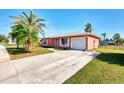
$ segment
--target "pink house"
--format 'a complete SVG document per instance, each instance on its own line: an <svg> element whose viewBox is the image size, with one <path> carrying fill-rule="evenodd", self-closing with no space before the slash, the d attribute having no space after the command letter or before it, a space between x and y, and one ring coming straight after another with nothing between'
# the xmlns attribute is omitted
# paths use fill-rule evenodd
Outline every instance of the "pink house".
<svg viewBox="0 0 124 93"><path fill-rule="evenodd" d="M93 34L76 33L71 34L59 35L55 37L51 37L47 38L41 40L41 45L44 46L48 47L61 48L75 49L78 50L90 50L96 48L100 47L99 46L99 42L100 38L97 36Z"/></svg>

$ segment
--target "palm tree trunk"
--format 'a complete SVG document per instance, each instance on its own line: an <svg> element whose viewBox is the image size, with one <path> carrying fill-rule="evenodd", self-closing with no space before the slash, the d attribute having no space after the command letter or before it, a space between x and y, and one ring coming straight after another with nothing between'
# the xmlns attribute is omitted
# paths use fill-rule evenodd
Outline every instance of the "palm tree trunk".
<svg viewBox="0 0 124 93"><path fill-rule="evenodd" d="M28 39L26 43L26 51L30 52L29 51L32 49L32 42Z"/></svg>
<svg viewBox="0 0 124 93"><path fill-rule="evenodd" d="M28 46L27 41L26 41L23 46L26 51L28 51Z"/></svg>
<svg viewBox="0 0 124 93"><path fill-rule="evenodd" d="M17 48L19 48L19 42L17 40L16 45L17 43Z"/></svg>
<svg viewBox="0 0 124 93"><path fill-rule="evenodd" d="M118 47L120 44L118 40L118 42Z"/></svg>

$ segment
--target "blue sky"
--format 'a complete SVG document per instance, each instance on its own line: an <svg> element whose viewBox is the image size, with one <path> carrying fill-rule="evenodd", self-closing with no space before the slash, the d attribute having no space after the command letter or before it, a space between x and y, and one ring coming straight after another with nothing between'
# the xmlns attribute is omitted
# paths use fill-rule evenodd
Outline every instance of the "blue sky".
<svg viewBox="0 0 124 93"><path fill-rule="evenodd" d="M82 28L83 29L84 29L84 25L88 22L89 22L92 24L93 28L93 33L99 35L104 32L105 32L108 34L108 38L110 38L116 33L120 33L123 38L124 36L124 10L102 10L98 9L94 10L83 10L85 9L77 10L62 10L57 9L53 10L47 9L40 9L38 10L34 10L32 11L38 15L38 16L43 18L46 20L45 25L46 23L46 28L44 29L46 33L47 36L51 36L63 33L74 32L80 32ZM11 31L10 24L15 21L15 20L8 17L8 16L12 15L16 16L22 12L25 11L25 12L29 12L29 10L21 10L23 9L17 10L2 10L1 8L0 13L0 34L6 34L6 35ZM82 31L83 33L83 30Z"/></svg>

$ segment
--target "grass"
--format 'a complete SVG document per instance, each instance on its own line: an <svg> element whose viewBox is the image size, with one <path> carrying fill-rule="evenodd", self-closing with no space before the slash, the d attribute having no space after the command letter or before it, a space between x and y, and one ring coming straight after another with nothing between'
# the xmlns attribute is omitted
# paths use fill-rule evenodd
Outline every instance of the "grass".
<svg viewBox="0 0 124 93"><path fill-rule="evenodd" d="M124 50L124 46L118 46L112 45L108 45L106 46L101 46L101 48L112 49L120 50Z"/></svg>
<svg viewBox="0 0 124 93"><path fill-rule="evenodd" d="M5 45L6 48L9 54L11 59L14 60L12 59L17 59L31 56L43 54L49 53L53 52L47 49L49 48L38 47L34 47L31 51L31 52L24 51L26 50L22 47L21 46L18 50L16 47L16 45Z"/></svg>
<svg viewBox="0 0 124 93"><path fill-rule="evenodd" d="M107 46L109 47L104 47L96 49L96 51L101 52L101 54L95 58L88 64L85 67L79 71L73 76L69 79L64 82L66 84L123 84L124 82L124 50L122 50L122 48L124 49L124 47L117 47L117 49L114 48L116 47Z"/></svg>

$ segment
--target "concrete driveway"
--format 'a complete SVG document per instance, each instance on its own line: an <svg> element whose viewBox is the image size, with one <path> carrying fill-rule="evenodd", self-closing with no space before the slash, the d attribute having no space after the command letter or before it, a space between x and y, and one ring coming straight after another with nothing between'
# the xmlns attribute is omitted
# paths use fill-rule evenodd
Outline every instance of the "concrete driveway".
<svg viewBox="0 0 124 93"><path fill-rule="evenodd" d="M28 84L51 84L49 83L56 84L60 84L64 82L65 80L69 78L73 75L79 70L83 67L91 60L100 53L94 52L87 52L71 50L67 50L65 51L60 51L53 53L41 55L29 57L27 58L23 58L7 62L0 63L0 83L14 83L21 84L19 83Z"/></svg>

